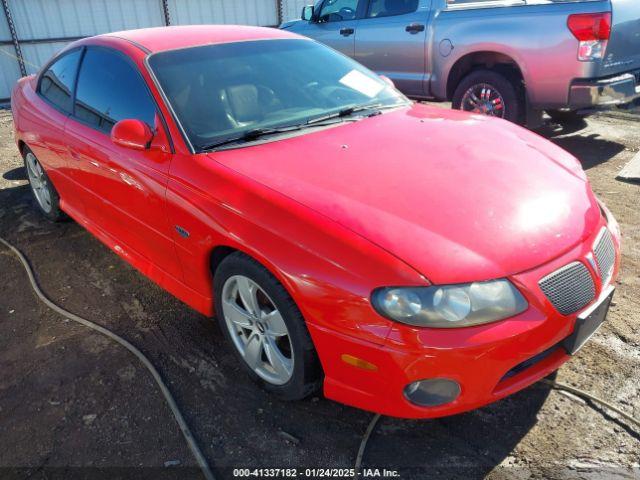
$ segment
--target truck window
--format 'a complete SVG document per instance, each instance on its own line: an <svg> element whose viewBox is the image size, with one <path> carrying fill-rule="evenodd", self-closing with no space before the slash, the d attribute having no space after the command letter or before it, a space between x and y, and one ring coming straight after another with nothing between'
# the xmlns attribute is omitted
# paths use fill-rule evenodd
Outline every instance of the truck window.
<svg viewBox="0 0 640 480"><path fill-rule="evenodd" d="M363 0L326 0L322 5L321 10L318 16L318 22L335 22L355 19L359 1L365 1Z"/></svg>
<svg viewBox="0 0 640 480"><path fill-rule="evenodd" d="M372 0L369 5L369 8L366 17L373 18L393 16L406 14L415 12L417 9L419 4L419 0Z"/></svg>

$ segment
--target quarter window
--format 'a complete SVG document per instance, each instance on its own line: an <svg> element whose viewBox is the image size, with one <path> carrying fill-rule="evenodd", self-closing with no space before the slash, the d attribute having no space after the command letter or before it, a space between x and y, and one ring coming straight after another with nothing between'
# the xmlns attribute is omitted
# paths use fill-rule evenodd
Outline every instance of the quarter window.
<svg viewBox="0 0 640 480"><path fill-rule="evenodd" d="M81 54L81 50L79 49L66 54L54 62L43 74L40 81L39 91L41 95L53 104L70 114L72 110L73 85L75 81L76 75Z"/></svg>
<svg viewBox="0 0 640 480"><path fill-rule="evenodd" d="M318 20L321 22L335 22L355 19L359 1L357 0L326 0L322 5L321 10L318 16Z"/></svg>
<svg viewBox="0 0 640 480"><path fill-rule="evenodd" d="M370 3L367 17L372 18L384 17L402 15L412 13L416 11L419 4L419 0L372 0Z"/></svg>
<svg viewBox="0 0 640 480"><path fill-rule="evenodd" d="M80 70L77 88L74 114L79 119L98 129L108 133L117 122L124 119L138 119L147 123L150 127L154 129L156 109L142 78L134 68L122 55L104 48L89 48L86 52Z"/></svg>

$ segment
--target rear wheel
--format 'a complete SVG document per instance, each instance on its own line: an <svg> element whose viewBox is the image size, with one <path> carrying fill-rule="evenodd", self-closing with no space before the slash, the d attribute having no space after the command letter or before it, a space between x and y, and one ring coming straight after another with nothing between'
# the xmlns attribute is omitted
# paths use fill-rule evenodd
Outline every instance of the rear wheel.
<svg viewBox="0 0 640 480"><path fill-rule="evenodd" d="M295 400L303 398L318 390L321 378L321 370L314 347L299 309L281 284L261 264L238 251L226 257L215 271L214 283L217 319L238 360L254 381L267 390L284 399Z"/></svg>
<svg viewBox="0 0 640 480"><path fill-rule="evenodd" d="M524 96L516 79L491 70L476 70L465 77L456 88L452 101L453 108L505 119L517 123L524 123L525 113L525 107Z"/></svg>
<svg viewBox="0 0 640 480"><path fill-rule="evenodd" d="M50 220L56 222L65 220L67 218L60 208L59 196L41 164L31 150L25 147L24 156L24 162L28 177L32 193L40 212Z"/></svg>

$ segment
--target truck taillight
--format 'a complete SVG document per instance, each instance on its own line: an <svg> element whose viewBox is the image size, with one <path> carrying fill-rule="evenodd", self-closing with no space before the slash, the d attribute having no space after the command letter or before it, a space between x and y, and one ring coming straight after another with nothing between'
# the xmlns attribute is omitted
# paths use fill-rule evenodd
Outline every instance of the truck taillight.
<svg viewBox="0 0 640 480"><path fill-rule="evenodd" d="M579 61L592 61L604 58L606 47L611 34L612 17L611 12L604 12L602 13L576 14L568 16L568 28L579 42L578 57Z"/></svg>

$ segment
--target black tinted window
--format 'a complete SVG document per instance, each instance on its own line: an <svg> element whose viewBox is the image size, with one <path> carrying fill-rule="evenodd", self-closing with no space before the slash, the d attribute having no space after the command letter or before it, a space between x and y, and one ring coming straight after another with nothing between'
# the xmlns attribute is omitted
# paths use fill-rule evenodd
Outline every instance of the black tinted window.
<svg viewBox="0 0 640 480"><path fill-rule="evenodd" d="M84 121L108 133L117 122L124 119L139 119L154 127L155 117L155 105L140 75L128 61L120 54L101 48L89 48L85 54L80 70L76 95L75 116Z"/></svg>
<svg viewBox="0 0 640 480"><path fill-rule="evenodd" d="M370 4L368 14L367 16L373 18L400 15L416 12L420 0L373 0Z"/></svg>
<svg viewBox="0 0 640 480"><path fill-rule="evenodd" d="M81 50L76 50L65 55L54 62L43 74L40 83L40 91L41 95L57 106L68 112L71 112L72 106L72 92L81 52Z"/></svg>
<svg viewBox="0 0 640 480"><path fill-rule="evenodd" d="M250 130L306 124L309 120L336 113L351 107L406 105L407 99L378 76L359 64L327 47L313 41L298 39L274 39L209 45L157 53L150 57L149 62L191 142L198 149L206 149L207 145L239 136Z"/></svg>
<svg viewBox="0 0 640 480"><path fill-rule="evenodd" d="M358 0L326 0L323 4L318 17L320 22L334 22L339 21L352 20L356 18L356 13L358 5Z"/></svg>

